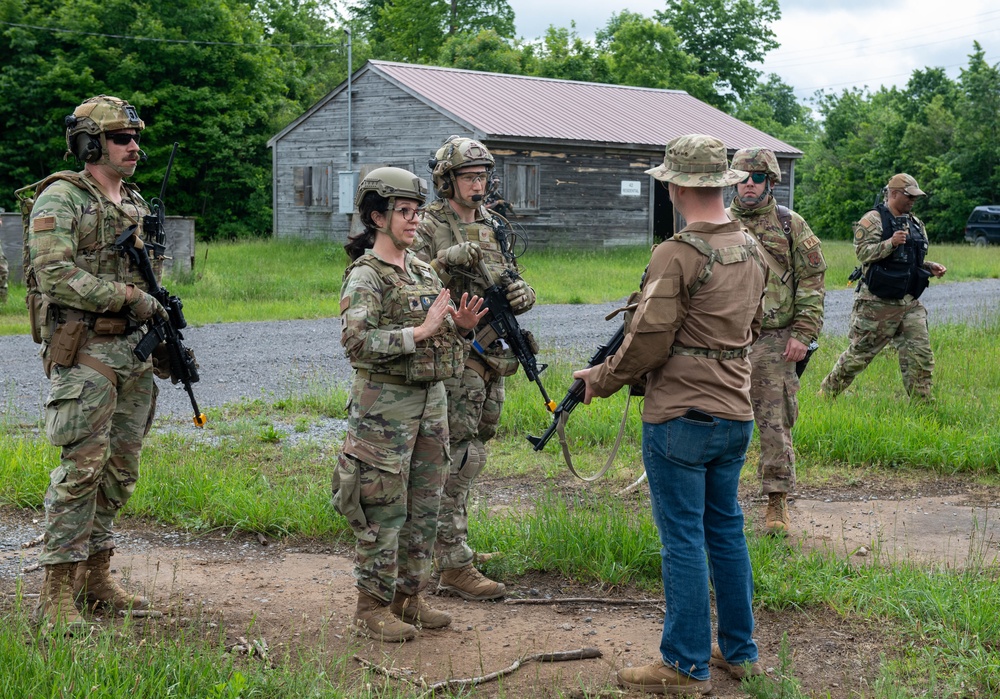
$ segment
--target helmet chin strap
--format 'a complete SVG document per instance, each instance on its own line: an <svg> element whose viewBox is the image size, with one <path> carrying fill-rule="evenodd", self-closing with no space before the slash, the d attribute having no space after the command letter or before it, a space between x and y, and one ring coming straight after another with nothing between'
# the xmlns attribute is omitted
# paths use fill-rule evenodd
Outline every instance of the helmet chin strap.
<svg viewBox="0 0 1000 699"><path fill-rule="evenodd" d="M457 179L452 171L449 171L449 176L452 181L452 190L454 193L452 199L459 204L469 209L477 209L481 203L460 197Z"/></svg>
<svg viewBox="0 0 1000 699"><path fill-rule="evenodd" d="M128 173L123 167L113 164L110 159L106 136L106 134L102 131L99 136L101 147L101 157L100 162L119 174L122 179L128 178L133 173Z"/></svg>
<svg viewBox="0 0 1000 699"><path fill-rule="evenodd" d="M395 197L388 197L388 207L386 213L386 220L385 225L376 230L388 236L396 249L401 250L406 250L409 246L402 241L398 239L392 231L391 226L392 217L395 212Z"/></svg>
<svg viewBox="0 0 1000 699"><path fill-rule="evenodd" d="M752 208L761 205L771 193L771 183L769 178L765 182L765 186L761 194L751 200L748 199L742 196L739 197L740 201L745 207Z"/></svg>

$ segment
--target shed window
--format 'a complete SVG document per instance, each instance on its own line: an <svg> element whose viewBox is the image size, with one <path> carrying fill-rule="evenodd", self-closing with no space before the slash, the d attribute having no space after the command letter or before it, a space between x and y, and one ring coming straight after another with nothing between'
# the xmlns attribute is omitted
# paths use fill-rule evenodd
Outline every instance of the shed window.
<svg viewBox="0 0 1000 699"><path fill-rule="evenodd" d="M539 173L537 164L529 163L505 163L505 175L503 185L503 194L506 200L510 203L517 213L538 213L540 209L539 202Z"/></svg>
<svg viewBox="0 0 1000 699"><path fill-rule="evenodd" d="M310 207L329 207L331 198L330 187L330 166L324 166L293 167L293 184L295 205Z"/></svg>

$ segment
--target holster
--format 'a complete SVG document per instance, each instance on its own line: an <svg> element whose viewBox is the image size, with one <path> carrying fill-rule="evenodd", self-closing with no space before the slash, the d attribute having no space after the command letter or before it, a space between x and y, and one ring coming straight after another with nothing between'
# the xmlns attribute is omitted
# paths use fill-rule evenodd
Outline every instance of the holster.
<svg viewBox="0 0 1000 699"><path fill-rule="evenodd" d="M86 342L88 335L87 325L81 320L72 320L58 325L52 335L50 342L48 356L52 363L64 367L71 367L76 365L78 352Z"/></svg>

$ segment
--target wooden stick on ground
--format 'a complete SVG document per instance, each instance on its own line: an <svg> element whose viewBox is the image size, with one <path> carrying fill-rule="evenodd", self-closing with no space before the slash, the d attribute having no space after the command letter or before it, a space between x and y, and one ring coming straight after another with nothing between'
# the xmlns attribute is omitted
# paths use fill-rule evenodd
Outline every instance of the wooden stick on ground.
<svg viewBox="0 0 1000 699"><path fill-rule="evenodd" d="M599 604L611 606L638 605L662 605L664 601L656 599L615 599L592 597L565 597L563 598L545 598L505 599L503 604L577 604L581 603L590 604Z"/></svg>
<svg viewBox="0 0 1000 699"><path fill-rule="evenodd" d="M388 677L402 680L425 687L427 691L420 695L421 698L431 695L438 690L443 689L477 685L500 678L515 671L525 664L533 661L540 662L554 662L598 658L602 657L601 651L596 648L584 648L576 650L534 654L521 657L508 667L482 676L468 678L444 680L430 684L413 682L395 670L378 665L356 655L354 659L365 667Z"/></svg>

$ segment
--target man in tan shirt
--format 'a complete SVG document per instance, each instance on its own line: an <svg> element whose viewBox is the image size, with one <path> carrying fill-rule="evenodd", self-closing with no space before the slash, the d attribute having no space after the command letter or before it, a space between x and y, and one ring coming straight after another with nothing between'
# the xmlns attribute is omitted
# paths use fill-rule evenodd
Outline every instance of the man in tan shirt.
<svg viewBox="0 0 1000 699"><path fill-rule="evenodd" d="M666 610L660 647L661 660L646 666L619 670L619 682L626 687L657 693L710 694L709 664L723 668L735 677L762 673L753 637L753 579L736 489L753 428L753 411L750 399L750 348L760 332L766 268L754 239L726 216L722 188L744 180L748 173L729 169L724 144L712 136L688 135L668 142L663 164L647 172L668 187L671 202L689 223L683 230L654 249L637 308L620 350L603 364L573 374L586 383L585 399L610 396L623 386L646 377L642 442L643 458L662 547L662 568ZM719 632L717 646L712 643L709 580L715 589Z"/></svg>

